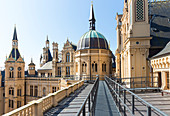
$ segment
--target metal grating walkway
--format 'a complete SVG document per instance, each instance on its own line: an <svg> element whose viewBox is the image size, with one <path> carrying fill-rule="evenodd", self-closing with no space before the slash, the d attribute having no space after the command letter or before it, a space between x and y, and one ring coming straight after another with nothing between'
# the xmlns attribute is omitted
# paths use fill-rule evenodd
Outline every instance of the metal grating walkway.
<svg viewBox="0 0 170 116"><path fill-rule="evenodd" d="M118 109L115 103L108 87L106 83L104 82L106 81L99 81L99 86L97 96L96 105L95 112L95 116L120 116L119 110Z"/></svg>

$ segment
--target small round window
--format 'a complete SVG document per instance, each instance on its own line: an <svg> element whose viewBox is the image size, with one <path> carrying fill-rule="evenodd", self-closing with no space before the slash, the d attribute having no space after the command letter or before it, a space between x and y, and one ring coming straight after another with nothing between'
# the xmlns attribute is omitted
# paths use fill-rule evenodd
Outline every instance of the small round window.
<svg viewBox="0 0 170 116"><path fill-rule="evenodd" d="M21 71L21 67L18 67L18 71Z"/></svg>
<svg viewBox="0 0 170 116"><path fill-rule="evenodd" d="M139 44L138 40L136 43L137 44Z"/></svg>

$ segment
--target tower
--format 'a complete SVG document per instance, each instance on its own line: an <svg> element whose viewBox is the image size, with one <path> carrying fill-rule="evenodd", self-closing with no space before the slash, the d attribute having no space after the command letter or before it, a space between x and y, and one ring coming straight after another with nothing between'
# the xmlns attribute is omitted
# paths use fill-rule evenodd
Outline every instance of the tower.
<svg viewBox="0 0 170 116"><path fill-rule="evenodd" d="M49 61L52 61L52 58L49 48L50 47L49 44L50 43L48 39L48 37L47 35L46 45L47 46L43 48L43 64L41 65L43 65Z"/></svg>
<svg viewBox="0 0 170 116"><path fill-rule="evenodd" d="M22 58L18 49L18 40L17 35L16 28L15 26L14 31L12 43L12 49L10 54L8 58L6 59L5 64L5 113L6 113L21 106L25 104L24 92L25 80L25 63L23 58Z"/></svg>
<svg viewBox="0 0 170 116"><path fill-rule="evenodd" d="M57 73L58 71L57 70L58 56L58 43L53 42L53 54L52 67L53 73L52 71L53 77L54 77L58 75Z"/></svg>
<svg viewBox="0 0 170 116"><path fill-rule="evenodd" d="M34 76L35 74L35 64L33 63L33 59L31 59L31 63L27 66L29 67L28 72L29 75Z"/></svg>

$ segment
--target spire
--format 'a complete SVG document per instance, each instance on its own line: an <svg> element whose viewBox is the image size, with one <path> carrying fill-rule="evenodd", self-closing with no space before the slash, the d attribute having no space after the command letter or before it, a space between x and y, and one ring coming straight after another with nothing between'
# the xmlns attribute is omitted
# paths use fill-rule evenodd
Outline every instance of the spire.
<svg viewBox="0 0 170 116"><path fill-rule="evenodd" d="M96 20L95 19L93 7L93 1L91 5L90 16L89 20L90 26L90 30L95 30L95 22Z"/></svg>
<svg viewBox="0 0 170 116"><path fill-rule="evenodd" d="M16 25L15 25L14 29L13 40L19 40L17 38Z"/></svg>
<svg viewBox="0 0 170 116"><path fill-rule="evenodd" d="M33 59L31 57L31 63L33 63Z"/></svg>

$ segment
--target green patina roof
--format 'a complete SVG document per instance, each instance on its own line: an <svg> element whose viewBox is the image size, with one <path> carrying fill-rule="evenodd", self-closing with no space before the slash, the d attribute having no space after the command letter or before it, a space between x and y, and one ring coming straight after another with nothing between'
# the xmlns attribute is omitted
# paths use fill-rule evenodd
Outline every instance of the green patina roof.
<svg viewBox="0 0 170 116"><path fill-rule="evenodd" d="M87 32L79 39L88 38L99 38L106 39L103 35L95 30L91 30Z"/></svg>

